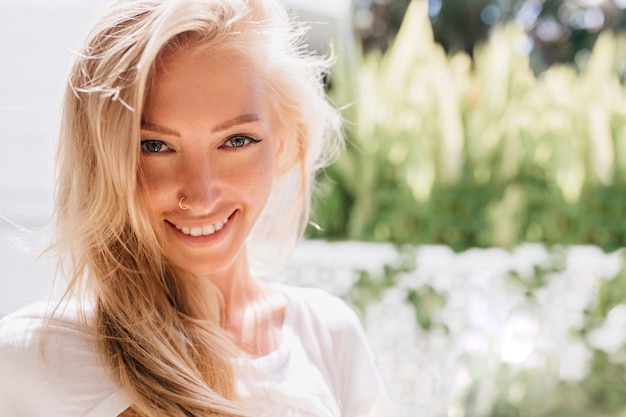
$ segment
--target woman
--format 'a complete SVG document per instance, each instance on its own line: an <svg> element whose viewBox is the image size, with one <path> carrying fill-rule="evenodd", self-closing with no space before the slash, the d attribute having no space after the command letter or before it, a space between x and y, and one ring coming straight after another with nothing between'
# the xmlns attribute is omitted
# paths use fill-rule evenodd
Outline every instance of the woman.
<svg viewBox="0 0 626 417"><path fill-rule="evenodd" d="M329 62L306 53L299 40L302 30L274 0L118 0L94 27L72 69L66 93L58 153L58 179L55 219L58 237L52 249L59 257L59 273L69 279L68 292L52 311L45 305L34 305L6 317L0 325L0 415L5 416L284 416L346 416L379 415L386 399L364 335L355 314L339 300L320 291L270 284L267 279L280 268L300 237L307 220L312 179L339 142L339 117L325 100L322 83Z"/></svg>

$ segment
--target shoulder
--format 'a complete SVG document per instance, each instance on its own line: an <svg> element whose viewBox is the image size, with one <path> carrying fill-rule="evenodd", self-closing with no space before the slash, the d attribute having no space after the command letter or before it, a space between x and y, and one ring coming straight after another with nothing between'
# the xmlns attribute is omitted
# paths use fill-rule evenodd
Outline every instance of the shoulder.
<svg viewBox="0 0 626 417"><path fill-rule="evenodd" d="M94 339L88 327L79 320L79 311L76 305L68 305L60 309L52 316L55 304L37 303L26 307L7 316L0 320L0 410L1 416L36 416L40 415L55 416L113 416L113 410L123 410L122 402L109 378L108 374L98 361Z"/></svg>
<svg viewBox="0 0 626 417"><path fill-rule="evenodd" d="M37 333L42 329L47 322L53 327L76 327L78 323L78 309L77 304L71 303L66 304L55 311L56 303L50 302L38 302L26 306L0 319L0 334L2 342L10 342L20 338L24 338L32 332Z"/></svg>
<svg viewBox="0 0 626 417"><path fill-rule="evenodd" d="M284 286L283 289L288 299L288 307L293 315L302 320L313 321L323 326L332 333L353 331L361 328L360 320L354 310L349 306L340 298L317 288L309 288Z"/></svg>
<svg viewBox="0 0 626 417"><path fill-rule="evenodd" d="M287 297L288 301L285 317L285 324L291 328L309 351L317 351L327 362L332 359L332 362L345 362L344 355L349 355L355 346L368 345L368 341L360 320L355 311L339 297L330 294L322 290L314 288L306 288L285 286L283 290Z"/></svg>
<svg viewBox="0 0 626 417"><path fill-rule="evenodd" d="M41 302L27 306L5 317L0 320L0 360L7 361L11 359L36 358L46 351L45 346L50 348L51 353L58 353L60 348L59 337L62 337L62 345L69 344L73 346L82 343L86 343L90 338L85 326L81 326L78 319L78 309L72 304L56 311L54 304Z"/></svg>
<svg viewBox="0 0 626 417"><path fill-rule="evenodd" d="M17 360L38 357L40 349L43 331L46 326L47 318L49 313L54 307L47 303L42 302L27 306L8 315L0 320L0 360L3 365L9 365ZM50 333L55 333L63 327L63 321L50 319L49 324ZM68 321L66 317L64 320Z"/></svg>
<svg viewBox="0 0 626 417"><path fill-rule="evenodd" d="M285 287L284 291L289 301L286 319L300 340L310 359L320 370L339 401L342 411L342 416L381 415L385 414L371 414L375 407L385 403L386 396L370 345L359 318L355 311L341 299L318 289L308 288Z"/></svg>

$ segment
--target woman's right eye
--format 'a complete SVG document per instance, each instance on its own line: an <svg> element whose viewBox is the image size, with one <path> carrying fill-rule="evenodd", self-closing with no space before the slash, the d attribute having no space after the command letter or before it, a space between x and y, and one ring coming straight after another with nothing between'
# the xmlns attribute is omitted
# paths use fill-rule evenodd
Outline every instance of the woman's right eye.
<svg viewBox="0 0 626 417"><path fill-rule="evenodd" d="M171 150L164 142L156 140L142 140L141 143L141 148L143 152L148 153L155 153L170 152Z"/></svg>

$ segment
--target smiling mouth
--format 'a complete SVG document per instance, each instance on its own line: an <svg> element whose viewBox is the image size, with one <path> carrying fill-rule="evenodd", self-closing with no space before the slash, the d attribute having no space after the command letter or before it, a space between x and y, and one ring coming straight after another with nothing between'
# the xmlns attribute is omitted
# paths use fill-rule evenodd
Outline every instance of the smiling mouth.
<svg viewBox="0 0 626 417"><path fill-rule="evenodd" d="M209 224L201 227L188 227L175 225L176 229L180 230L183 234L195 237L202 236L206 236L211 235L222 229L228 221L228 217L224 218L224 219L213 224Z"/></svg>

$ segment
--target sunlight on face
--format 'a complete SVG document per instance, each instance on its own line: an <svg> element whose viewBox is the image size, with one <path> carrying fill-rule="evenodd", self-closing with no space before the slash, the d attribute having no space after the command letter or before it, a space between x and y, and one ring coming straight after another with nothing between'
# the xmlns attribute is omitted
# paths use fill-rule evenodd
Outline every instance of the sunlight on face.
<svg viewBox="0 0 626 417"><path fill-rule="evenodd" d="M265 100L262 85L251 64L246 59L222 51L218 54L188 48L165 59L159 67L142 115L140 179L140 187L146 198L151 223L160 239L166 256L179 267L196 275L211 275L245 264L245 241L265 205L272 187L279 140L272 122L271 111ZM181 207L178 202L184 197Z"/></svg>

